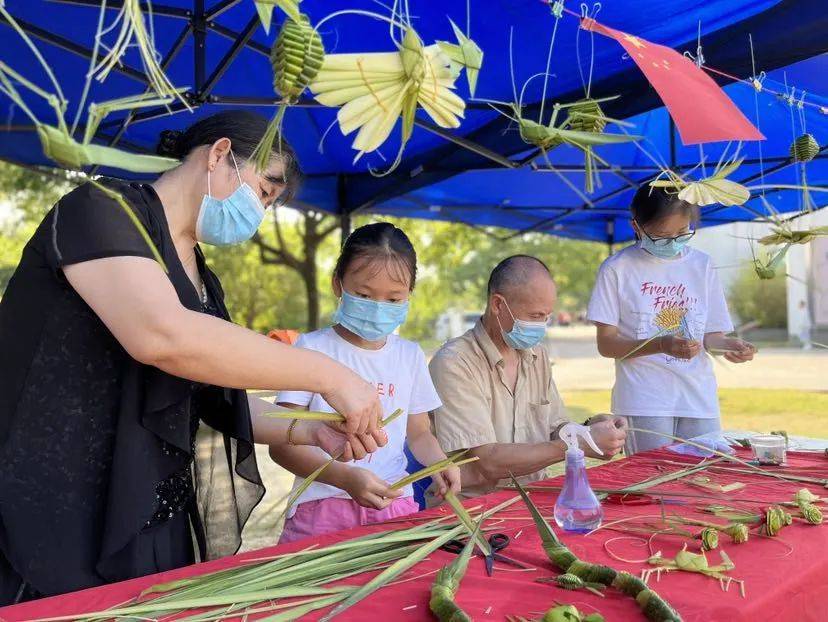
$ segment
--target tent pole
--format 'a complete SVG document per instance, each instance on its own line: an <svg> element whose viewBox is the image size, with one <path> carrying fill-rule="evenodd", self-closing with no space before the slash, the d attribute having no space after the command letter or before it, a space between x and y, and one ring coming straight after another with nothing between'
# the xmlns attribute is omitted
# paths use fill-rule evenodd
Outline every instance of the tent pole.
<svg viewBox="0 0 828 622"><path fill-rule="evenodd" d="M194 48L193 47L194 55L193 59L194 63L194 89L196 97L200 97L205 84L206 74L206 29L205 6L204 0L194 0L193 7L194 10L191 22L193 30Z"/></svg>
<svg viewBox="0 0 828 622"><path fill-rule="evenodd" d="M670 129L669 137L670 159L670 165L671 169L675 170L677 162L676 155L676 130L675 123L672 117L673 116L669 116L669 131Z"/></svg>
<svg viewBox="0 0 828 622"><path fill-rule="evenodd" d="M352 225L351 218L351 213L348 209L346 202L346 176L340 173L337 177L337 205L340 219L341 237L341 246L344 246L345 242L350 234Z"/></svg>

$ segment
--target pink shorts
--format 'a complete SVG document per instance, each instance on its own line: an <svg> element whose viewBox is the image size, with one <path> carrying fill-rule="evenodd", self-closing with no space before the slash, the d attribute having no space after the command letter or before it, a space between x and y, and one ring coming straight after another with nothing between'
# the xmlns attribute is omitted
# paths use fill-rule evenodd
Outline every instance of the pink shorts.
<svg viewBox="0 0 828 622"><path fill-rule="evenodd" d="M362 507L353 500L333 497L299 504L293 517L287 519L279 543L281 544L291 542L305 538L384 521L409 515L419 511L419 507L412 497L405 497L394 500L387 508L380 510Z"/></svg>

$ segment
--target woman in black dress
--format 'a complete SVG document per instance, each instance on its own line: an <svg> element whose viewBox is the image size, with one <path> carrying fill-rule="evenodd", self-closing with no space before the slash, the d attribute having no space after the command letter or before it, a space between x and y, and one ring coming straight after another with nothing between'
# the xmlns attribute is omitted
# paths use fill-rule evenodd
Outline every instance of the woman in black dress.
<svg viewBox="0 0 828 622"><path fill-rule="evenodd" d="M25 249L0 306L0 604L66 592L179 567L199 560L235 553L244 523L265 492L257 471L253 442L320 445L332 454L344 446L346 459L359 458L385 442L377 423L382 414L374 387L325 355L284 345L230 323L218 278L206 268L198 243L231 244L252 237L267 207L289 196L297 182L298 170L291 148L277 139L269 168L260 174L249 160L267 125L267 119L249 112L231 111L204 118L182 133L164 132L158 151L183 161L151 184L103 181L122 194L163 258L163 267L121 207L92 185L84 184L63 197L46 216ZM244 388L307 390L322 393L348 420L339 431L304 421L289 429L286 421L258 416L271 405L246 396Z"/></svg>

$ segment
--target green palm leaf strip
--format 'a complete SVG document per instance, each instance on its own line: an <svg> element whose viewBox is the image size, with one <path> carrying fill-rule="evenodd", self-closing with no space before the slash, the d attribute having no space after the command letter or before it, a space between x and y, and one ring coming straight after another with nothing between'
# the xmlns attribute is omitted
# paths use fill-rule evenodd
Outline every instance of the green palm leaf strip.
<svg viewBox="0 0 828 622"><path fill-rule="evenodd" d="M476 528L472 518L460 501L453 492L449 491L445 496L445 500L451 507L461 522L466 528L476 542L482 552L486 556L491 555L491 550L487 541L480 534L479 528Z"/></svg>
<svg viewBox="0 0 828 622"><path fill-rule="evenodd" d="M393 564L350 595L329 613L320 620L324 622L331 619L354 605L421 561L427 556L432 553L451 540L459 536L463 531L467 529L465 525L461 524L425 545L418 547L417 550ZM483 513L480 518L481 522L495 513L517 501L519 497L515 497Z"/></svg>
<svg viewBox="0 0 828 622"><path fill-rule="evenodd" d="M446 470L446 469L472 462L477 461L480 457L473 457L461 460L462 453L454 456L434 463L409 475L390 485L391 489L397 490L415 482Z"/></svg>

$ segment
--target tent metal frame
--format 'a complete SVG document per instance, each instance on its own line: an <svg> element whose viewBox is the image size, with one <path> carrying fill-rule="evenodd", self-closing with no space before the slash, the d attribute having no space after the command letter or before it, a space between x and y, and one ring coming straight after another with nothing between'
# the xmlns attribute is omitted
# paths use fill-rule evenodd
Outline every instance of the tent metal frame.
<svg viewBox="0 0 828 622"><path fill-rule="evenodd" d="M259 26L259 18L255 14L240 32L217 23L216 18L239 4L243 0L218 0L208 7L205 0L193 0L193 10L152 3L152 14L184 21L184 26L159 63L165 70L179 55L189 40L193 40L193 89L185 95L189 105L195 108L207 103L258 106L277 105L278 98L226 96L213 92L219 81L242 50L247 49L268 57L270 48L251 39ZM530 165L537 172L552 171L548 166L534 163L541 151L536 149L518 159L512 159L515 154L502 154L471 138L451 133L427 121L418 118L414 121L417 126L446 140L449 145L431 150L422 162L388 177L392 183L358 205L349 205L347 187L350 178L366 177L368 173L337 174L337 206L344 239L350 230L352 215L365 211L383 201L409 193L430 180L440 181L468 170L501 168L516 169ZM502 238L509 239L533 231L547 230L573 215L585 212L615 213L619 210L596 207L601 203L655 177L660 168L640 166L598 166L597 171L613 174L624 182L623 186L575 207L561 208L561 213L533 224ZM176 102L168 106L128 113L122 118L102 122L96 136L111 146L128 144L123 135L134 124L187 110L183 103ZM31 36L86 59L91 58L92 50L82 45L23 20L18 20L20 27ZM207 64L207 33L230 39L233 43L209 74ZM438 164L449 154L453 155L462 150L478 156L484 160L475 166L442 167ZM676 129L670 118L669 146L671 167L677 171L692 169L696 164L677 164L676 159ZM149 91L149 80L144 71L119 63L113 70L145 85ZM775 165L763 173L767 175L793 164L791 157L773 156L762 160ZM100 0L51 0L58 3L76 5L99 9ZM585 168L574 165L553 165L556 171L562 173L583 173ZM608 219L606 242L611 246L615 243L614 222ZM119 11L123 6L123 0L108 0L106 10ZM300 107L322 107L320 103L304 98L296 105ZM490 130L495 120L472 132L471 136L481 135ZM467 109L491 109L487 103L468 102ZM627 174L647 173L644 179L634 180ZM823 145L817 158L828 158ZM552 210L557 208L545 206L530 210ZM758 178L759 173L746 178L743 183ZM503 207L510 210L521 211L527 208ZM744 164L758 164L755 159ZM538 107L539 102L527 108Z"/></svg>

